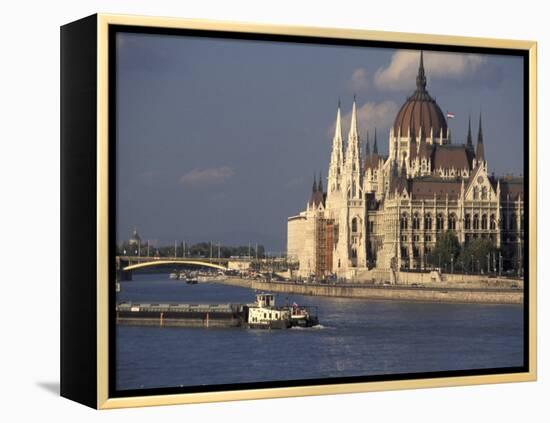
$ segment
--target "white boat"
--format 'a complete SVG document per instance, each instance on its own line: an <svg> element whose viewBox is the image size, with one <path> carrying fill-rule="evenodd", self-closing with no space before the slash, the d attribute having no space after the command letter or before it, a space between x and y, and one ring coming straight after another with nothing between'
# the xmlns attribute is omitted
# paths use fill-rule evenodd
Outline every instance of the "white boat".
<svg viewBox="0 0 550 423"><path fill-rule="evenodd" d="M182 271L179 275L178 279L181 281L182 281L186 282L187 280L187 275L183 272Z"/></svg>
<svg viewBox="0 0 550 423"><path fill-rule="evenodd" d="M213 280L213 277L211 276L204 275L200 275L196 277L198 278L197 279L198 283L205 283L209 282Z"/></svg>
<svg viewBox="0 0 550 423"><path fill-rule="evenodd" d="M319 323L315 307L298 306L295 302L292 306L275 307L275 294L257 294L255 303L247 306L247 324L249 328L261 329L282 329L294 327L312 327Z"/></svg>
<svg viewBox="0 0 550 423"><path fill-rule="evenodd" d="M173 280L177 280L178 278L178 274L175 272L171 272L169 275L169 279Z"/></svg>
<svg viewBox="0 0 550 423"><path fill-rule="evenodd" d="M271 329L282 329L290 327L290 311L286 309L275 308L275 296L272 294L257 294L255 303L248 305L248 314L247 319L248 327L258 329L262 328Z"/></svg>

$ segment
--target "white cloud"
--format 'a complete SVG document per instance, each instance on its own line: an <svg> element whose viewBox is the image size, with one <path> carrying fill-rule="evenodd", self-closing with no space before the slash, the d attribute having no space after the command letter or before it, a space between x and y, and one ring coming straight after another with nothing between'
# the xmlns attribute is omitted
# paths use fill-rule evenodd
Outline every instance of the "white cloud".
<svg viewBox="0 0 550 423"><path fill-rule="evenodd" d="M357 92L363 91L369 86L368 79L368 71L364 68L359 68L353 71L350 82L351 89Z"/></svg>
<svg viewBox="0 0 550 423"><path fill-rule="evenodd" d="M474 54L454 53L424 52L424 65L429 84L429 78L439 78L458 79L476 71L487 61L484 56ZM419 51L400 50L393 54L390 64L387 67L378 69L374 76L374 83L378 88L393 90L413 89L415 85L415 78L418 70L419 60Z"/></svg>
<svg viewBox="0 0 550 423"><path fill-rule="evenodd" d="M225 166L216 168L198 169L192 170L181 177L180 181L184 186L192 188L201 188L216 185L220 185L224 183L234 176L235 173L232 167Z"/></svg>
<svg viewBox="0 0 550 423"><path fill-rule="evenodd" d="M392 101L385 101L380 103L370 102L365 103L357 108L357 114L358 126L360 133L364 134L368 130L373 133L375 128L382 129L387 129L392 125L398 110L398 105ZM344 140L349 130L351 116L351 111L342 117L342 128ZM331 129L331 137L334 132L334 123Z"/></svg>

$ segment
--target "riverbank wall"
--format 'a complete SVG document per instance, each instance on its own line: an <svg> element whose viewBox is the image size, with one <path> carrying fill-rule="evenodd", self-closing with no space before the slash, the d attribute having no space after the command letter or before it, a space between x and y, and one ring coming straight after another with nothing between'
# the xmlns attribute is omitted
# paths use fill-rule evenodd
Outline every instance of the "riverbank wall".
<svg viewBox="0 0 550 423"><path fill-rule="evenodd" d="M350 282L362 283L368 281L396 281L398 285L426 284L448 285L452 287L487 288L509 288L513 286L523 289L523 278L507 278L475 274L445 273L441 273L434 271L417 272L407 271L401 271L395 272L395 278L392 278L390 270L374 269L366 271L359 271L357 274L350 278Z"/></svg>
<svg viewBox="0 0 550 423"><path fill-rule="evenodd" d="M433 302L464 303L502 304L523 304L523 289L510 289L447 287L424 287L365 285L341 286L336 285L271 282L237 278L229 278L221 283L230 285L244 287L260 291L280 293L291 293L301 295L352 298L375 300L387 300Z"/></svg>

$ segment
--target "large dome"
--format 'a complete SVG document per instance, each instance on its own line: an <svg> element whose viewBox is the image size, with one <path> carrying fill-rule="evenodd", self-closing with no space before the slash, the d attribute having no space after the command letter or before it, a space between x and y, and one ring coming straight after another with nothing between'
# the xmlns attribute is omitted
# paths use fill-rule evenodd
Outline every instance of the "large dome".
<svg viewBox="0 0 550 423"><path fill-rule="evenodd" d="M444 115L437 103L429 94L426 88L426 79L423 64L423 55L421 52L419 69L416 81L416 90L401 107L395 119L393 128L395 137L400 132L402 136L408 136L409 130L416 135L421 127L424 133L427 137L433 127L433 137L439 137L440 131L443 130L443 137L447 138L447 123Z"/></svg>

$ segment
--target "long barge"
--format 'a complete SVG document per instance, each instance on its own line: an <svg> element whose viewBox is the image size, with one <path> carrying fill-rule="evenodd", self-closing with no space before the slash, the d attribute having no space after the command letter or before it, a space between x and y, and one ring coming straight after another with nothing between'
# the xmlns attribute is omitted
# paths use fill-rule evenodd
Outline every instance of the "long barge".
<svg viewBox="0 0 550 423"><path fill-rule="evenodd" d="M275 306L275 296L271 294L257 294L255 303L249 304L192 304L170 303L136 303L128 302L116 304L116 323L122 325L131 325L169 327L224 328L282 329L294 327L311 327L319 324L316 307L292 305L279 307Z"/></svg>

